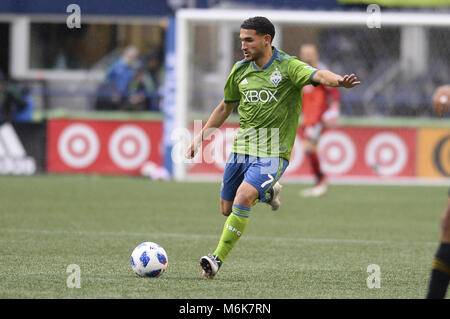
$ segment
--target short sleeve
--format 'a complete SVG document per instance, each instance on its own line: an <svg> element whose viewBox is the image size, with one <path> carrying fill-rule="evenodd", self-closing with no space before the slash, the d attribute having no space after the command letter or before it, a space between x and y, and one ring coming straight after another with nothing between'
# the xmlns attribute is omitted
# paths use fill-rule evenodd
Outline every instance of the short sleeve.
<svg viewBox="0 0 450 319"><path fill-rule="evenodd" d="M229 75L224 88L224 102L227 103L239 102L240 100L241 95L240 93L238 84L235 78L236 72L235 74L236 66L234 66Z"/></svg>
<svg viewBox="0 0 450 319"><path fill-rule="evenodd" d="M307 85L312 84L314 87L320 85L312 80L313 75L319 70L301 61L296 58L294 58L289 61L288 68L288 74L290 78L296 87L301 88Z"/></svg>

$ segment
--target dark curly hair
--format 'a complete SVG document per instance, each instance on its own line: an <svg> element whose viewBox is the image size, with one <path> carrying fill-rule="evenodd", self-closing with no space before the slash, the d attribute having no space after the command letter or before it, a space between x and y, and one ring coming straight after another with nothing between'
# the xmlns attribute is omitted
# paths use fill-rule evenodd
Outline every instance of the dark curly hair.
<svg viewBox="0 0 450 319"><path fill-rule="evenodd" d="M257 34L267 35L265 34L267 34L271 36L271 41L272 41L275 35L275 29L274 25L270 22L270 20L265 17L260 16L256 16L256 17L249 18L244 21L241 25L241 29L248 29L255 30Z"/></svg>

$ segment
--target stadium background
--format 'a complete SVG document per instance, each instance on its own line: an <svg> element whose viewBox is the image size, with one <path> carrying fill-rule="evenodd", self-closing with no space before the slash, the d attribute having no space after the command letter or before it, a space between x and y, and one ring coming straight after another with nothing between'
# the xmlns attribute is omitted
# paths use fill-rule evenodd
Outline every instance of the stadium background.
<svg viewBox="0 0 450 319"><path fill-rule="evenodd" d="M81 9L81 28L67 28L66 21L71 12L66 12L67 6L75 1L23 1L4 0L0 2L0 68L6 80L23 92L27 107L0 122L0 176L1 215L4 223L0 230L4 234L3 255L19 261L24 255L13 250L22 246L19 240L34 240L39 250L29 252L37 262L32 272L24 266L14 278L8 275L16 270L7 262L0 263L4 297L67 297L67 291L52 286L45 273L47 259L58 265L66 265L59 259L75 242L84 244L74 248L79 255L88 254L91 260L79 262L90 270L85 285L97 281L96 272L109 274L96 255L102 243L109 248L110 268L123 259L110 251L127 251L138 241L150 240L145 233L150 229L156 241L163 241L169 253L173 273L190 270L187 243L205 238L196 236L197 228L207 229L218 222L201 214L218 209L207 201L203 210L187 209L200 201L199 192L216 202L216 192L209 184L191 183L200 180L219 181L223 167L213 156L191 166L184 182L159 182L150 179L170 179L173 172L168 136L175 106L171 72L177 72L169 53L173 52L173 8L301 10L328 12L366 12L367 5L378 3L383 12L450 13L448 0L422 1L364 1L340 0L302 1L286 0L240 1L212 0L157 1L127 0L109 0L107 5L102 1L76 1ZM275 229L274 243L300 245L313 264L305 266L315 270L319 253L308 256L308 251L328 253L328 244L335 244L337 249L326 267L331 281L335 274L330 270L344 256L354 263L361 259L351 245L364 245L359 252L370 250L389 265L397 263L398 247L411 246L414 251L405 253L399 276L409 271L409 260L419 267L430 260L438 227L435 221L450 178L450 116L438 117L431 108L431 94L438 85L450 83L450 28L444 27L407 29L402 27L368 28L299 27L284 26L277 36L283 50L295 56L302 41L311 41L318 44L323 62L336 73L356 72L363 84L355 90L342 90L342 116L337 129L329 131L321 152L332 184L350 184L355 186L335 186L328 198L319 204L308 201L302 203L305 210L304 223L294 230L298 219L293 212L286 214L291 226L284 231L280 221L257 216L248 242L257 247L257 240ZM192 73L189 120L206 119L221 97L223 81L234 60L241 59L237 40L232 48L220 45L219 28L197 28L193 42L197 52L192 57ZM159 80L158 86L147 92L149 101L145 109L99 106L106 72L131 44L138 49L140 58L156 57ZM425 270L414 268L414 290L401 280L388 294L367 293L365 288L351 292L351 286L325 292L313 289L308 296L290 290L266 295L256 288L251 296L270 298L397 297L420 298ZM291 165L283 179L295 184L312 182L309 168L303 160L301 147L297 140ZM186 292L193 281L189 279L180 286L163 280L157 287L169 298L210 296ZM123 285L123 278L117 278L111 297L143 297L132 293L134 282ZM36 275L40 281L39 291L22 287L18 280ZM101 285L80 295L73 293L69 297L108 297ZM296 207L295 187L285 191L286 207ZM175 214L182 207L189 210L190 218L203 221L194 229L183 213ZM285 250L269 246L274 259L283 257ZM334 220L333 212L349 222L334 221L334 228L323 225ZM237 116L233 115L223 129L237 127ZM311 276L312 288L324 273L319 271ZM360 185L366 183L392 186L361 189ZM413 191L397 185L439 185L435 187L418 186ZM274 271L263 260L264 275L270 276ZM129 274L129 265L119 265L117 272ZM366 227L367 221L380 228L372 232ZM289 237L298 231L303 235L298 241ZM111 247L105 240L122 238ZM88 245L81 238L97 238ZM353 279L349 275L342 280L351 284ZM292 260L297 265L305 265L304 260ZM215 238L216 228L206 238ZM254 267L250 262L236 267ZM132 210L137 214L121 218ZM360 215L361 206L368 215ZM53 236L61 236L59 245ZM145 210L155 214L151 219ZM262 283L261 277L251 278ZM207 249L201 242L197 247ZM237 296L246 296L238 290Z"/></svg>
<svg viewBox="0 0 450 319"><path fill-rule="evenodd" d="M133 1L123 9L120 1L111 1L107 7L100 2L78 2L81 9L81 28L68 28L66 21L71 12L65 12L70 1L38 1L4 1L0 6L0 32L1 36L0 69L5 76L28 93L27 109L15 115L15 122L41 123L41 128L46 128L46 154L38 153L36 172L60 172L126 174L139 175L146 165L164 167L163 178L173 174L167 128L175 111L169 54L173 8L251 9L255 7L254 1L156 1L150 7L143 1ZM326 165L325 170L337 181L357 177L362 181L383 181L411 179L434 180L450 176L449 162L446 155L449 117L439 119L430 106L431 95L435 87L448 82L450 46L450 33L447 27L422 28L390 27L376 29L323 26L304 27L284 24L278 31L277 44L287 52L296 55L301 42L313 42L319 46L322 62L330 69L342 74L350 70L360 76L363 84L354 90L342 90L342 113L340 134L330 134L320 153ZM240 59L239 44L234 40L221 46L220 27L200 25L194 35L193 75L189 108L190 119L205 119L221 98L222 84L234 61ZM100 105L100 99L109 93L101 90L107 70L120 56L125 48L134 45L144 61L149 54L156 57L158 84L147 92L150 102L140 109L130 109L115 105ZM69 145L56 144L63 129L55 131L61 117L75 121L66 123L66 127L80 122L74 118L83 119L85 125L75 131L83 136L83 127L89 127L96 140L106 120L122 121L123 126L130 121L151 121L152 129L140 131L141 139L126 131L118 145L117 160L111 159L106 148L111 135L101 135L98 149L91 150L90 139L80 138L68 139ZM366 11L365 1L329 1L303 2L296 1L259 1L258 8L339 11ZM446 1L433 3L428 7L413 1L381 1L384 11L448 12ZM301 146L296 142L291 167L286 177L299 181L308 181L310 170L303 162ZM220 178L221 165L214 167L209 159L206 164L189 166L190 179ZM27 170L12 167L5 144L1 171L4 175ZM70 163L70 158L79 159L90 152L92 160L80 165ZM366 136L356 141L354 130L362 130ZM121 159L127 160L132 164L119 165ZM21 125L18 131L26 130L27 125ZM60 154L66 147L68 156Z"/></svg>

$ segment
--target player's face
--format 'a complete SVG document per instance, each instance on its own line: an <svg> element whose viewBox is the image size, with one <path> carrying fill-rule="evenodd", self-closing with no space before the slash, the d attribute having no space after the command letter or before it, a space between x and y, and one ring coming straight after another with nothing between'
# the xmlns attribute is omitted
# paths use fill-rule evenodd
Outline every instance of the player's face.
<svg viewBox="0 0 450 319"><path fill-rule="evenodd" d="M247 61L252 61L256 60L260 57L263 56L265 48L270 45L270 35L265 35L257 34L255 30L249 29L240 29L241 50L243 51L244 57Z"/></svg>

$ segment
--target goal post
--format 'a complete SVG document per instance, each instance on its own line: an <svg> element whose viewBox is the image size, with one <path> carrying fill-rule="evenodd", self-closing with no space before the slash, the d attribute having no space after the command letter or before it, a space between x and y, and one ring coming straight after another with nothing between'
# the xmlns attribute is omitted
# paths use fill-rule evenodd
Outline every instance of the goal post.
<svg viewBox="0 0 450 319"><path fill-rule="evenodd" d="M332 11L316 11L225 9L179 9L176 14L176 100L175 127L179 129L186 129L190 128L192 101L198 101L204 95L197 95L196 87L202 83L210 84L211 90L207 87L198 91L210 95L217 91L215 102L207 107L196 107L204 116L209 115L214 107L220 102L220 97L226 77L231 69L225 70L224 65L233 66L231 52L238 39L231 35L223 37L227 42L220 45L214 42L215 47L207 46L208 38L198 39L196 26L211 28L227 27L225 32L238 32L240 24L247 18L255 16L264 16L270 19L276 27L276 34L275 39L282 39L283 44L289 44L289 38L292 34L283 34L282 30L286 27L316 27L325 32L333 33L336 29L343 28L359 30L368 29L379 29L382 33L383 28L394 29L399 38L392 37L392 46L398 48L398 57L390 57L388 43L380 43L386 52L386 59L392 59L394 63L406 68L416 65L419 60L427 66L429 49L420 50L421 46L414 43L415 36L426 42L430 28L437 28L445 31L447 37L450 24L450 14L446 13L408 12L386 12L366 11L362 12ZM198 63L203 63L210 58L219 61L222 57L217 50L217 46L221 47L222 53L227 56L226 63L222 65L220 71L201 72L196 69L196 59L203 59ZM187 180L189 176L186 161L178 160L174 162L174 179L180 181ZM373 77L374 85L365 87L368 91L367 95L369 100L382 89L383 76ZM284 50L281 42L276 42L276 46ZM368 46L367 51L373 51L373 46ZM195 46L203 42L204 48ZM421 47L428 47L428 43L423 43ZM308 32L316 34L317 32L308 29ZM211 62L205 69L211 69ZM294 55L298 52L287 52ZM446 47L443 52L449 52ZM209 75L212 80L206 80ZM381 35L379 39L385 41ZM229 49L229 53L223 52ZM373 96L368 93L374 92ZM200 58L196 55L202 54Z"/></svg>

